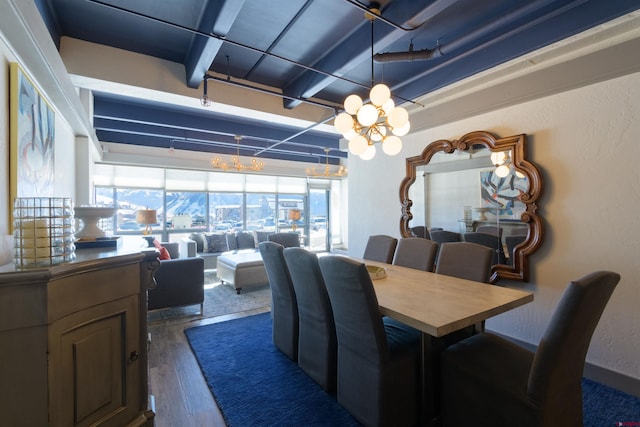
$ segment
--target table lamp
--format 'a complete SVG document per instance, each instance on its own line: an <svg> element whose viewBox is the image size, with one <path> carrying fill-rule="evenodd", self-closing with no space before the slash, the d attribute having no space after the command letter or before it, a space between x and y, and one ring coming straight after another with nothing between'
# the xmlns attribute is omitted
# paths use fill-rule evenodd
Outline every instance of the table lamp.
<svg viewBox="0 0 640 427"><path fill-rule="evenodd" d="M145 229L143 232L143 236L149 236L151 233L151 225L156 224L157 222L157 215L155 209L141 209L136 211L136 221L137 223L145 225ZM153 246L153 239L149 237L144 237L149 241L149 246Z"/></svg>
<svg viewBox="0 0 640 427"><path fill-rule="evenodd" d="M290 210L289 211L289 218L292 222L292 230L295 232L297 228L297 223L295 222L301 220L301 211L298 209L292 209Z"/></svg>

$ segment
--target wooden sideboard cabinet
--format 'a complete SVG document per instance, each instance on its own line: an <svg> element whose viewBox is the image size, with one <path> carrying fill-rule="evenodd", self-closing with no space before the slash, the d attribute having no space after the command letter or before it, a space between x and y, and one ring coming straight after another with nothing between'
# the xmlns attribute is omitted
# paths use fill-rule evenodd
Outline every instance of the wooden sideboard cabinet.
<svg viewBox="0 0 640 427"><path fill-rule="evenodd" d="M151 407L148 385L147 289L153 286L153 275L159 264L156 251L130 252L83 250L77 252L77 259L71 262L39 269L17 269L12 265L0 266L0 424L10 426L152 426L155 413Z"/></svg>

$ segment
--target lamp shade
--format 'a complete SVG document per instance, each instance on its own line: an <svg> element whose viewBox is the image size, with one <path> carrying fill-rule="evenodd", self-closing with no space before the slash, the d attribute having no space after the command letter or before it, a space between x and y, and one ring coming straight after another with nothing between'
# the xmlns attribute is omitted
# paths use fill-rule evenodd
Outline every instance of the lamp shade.
<svg viewBox="0 0 640 427"><path fill-rule="evenodd" d="M293 221L297 221L301 219L301 211L298 209L291 209L289 212L289 219Z"/></svg>
<svg viewBox="0 0 640 427"><path fill-rule="evenodd" d="M156 210L152 209L141 209L136 211L136 222L140 224L149 225L157 223L157 217Z"/></svg>

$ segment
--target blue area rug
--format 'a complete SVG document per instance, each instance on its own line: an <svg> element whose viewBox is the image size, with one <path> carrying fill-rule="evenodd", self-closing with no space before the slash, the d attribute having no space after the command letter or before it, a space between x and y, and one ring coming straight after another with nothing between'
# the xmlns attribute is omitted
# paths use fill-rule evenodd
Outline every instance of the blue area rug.
<svg viewBox="0 0 640 427"><path fill-rule="evenodd" d="M587 379L583 379L583 395L584 427L623 426L640 426L640 399L607 386L592 381Z"/></svg>
<svg viewBox="0 0 640 427"><path fill-rule="evenodd" d="M185 333L211 391L229 427L274 426L353 426L360 425L337 402L334 397L324 391L294 363L272 345L270 312L257 315L188 329ZM584 411L584 427L595 427L640 425L640 399L595 382L585 379L583 383Z"/></svg>
<svg viewBox="0 0 640 427"><path fill-rule="evenodd" d="M257 315L188 329L185 333L211 391L229 427L272 426L355 426L360 425L337 402L334 396L328 394L309 377L294 363L272 345L270 312Z"/></svg>

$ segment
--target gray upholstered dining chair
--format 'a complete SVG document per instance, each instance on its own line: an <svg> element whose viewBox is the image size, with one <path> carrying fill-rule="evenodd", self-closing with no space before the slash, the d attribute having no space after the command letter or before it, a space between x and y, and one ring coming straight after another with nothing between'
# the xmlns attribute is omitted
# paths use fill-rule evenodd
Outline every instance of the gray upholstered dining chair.
<svg viewBox="0 0 640 427"><path fill-rule="evenodd" d="M386 235L373 235L369 237L363 254L363 258L369 260L382 262L391 264L393 259L398 240L396 238Z"/></svg>
<svg viewBox="0 0 640 427"><path fill-rule="evenodd" d="M490 248L475 243L467 242L448 242L440 245L438 259L435 271L438 274L442 274L479 282L490 283L491 269L493 262L494 251ZM484 331L485 326L485 322L481 321L474 326L467 327L452 334L445 340L449 343L454 342L472 335L478 331Z"/></svg>
<svg viewBox="0 0 640 427"><path fill-rule="evenodd" d="M424 226L415 226L410 229L412 236L417 237L428 239L430 239L430 237L429 230Z"/></svg>
<svg viewBox="0 0 640 427"><path fill-rule="evenodd" d="M291 247L300 247L300 236L298 233L288 232L281 232L279 233L275 233L267 235L267 240L273 242L278 243L282 245L286 248Z"/></svg>
<svg viewBox="0 0 640 427"><path fill-rule="evenodd" d="M275 346L292 360L296 361L298 352L299 316L295 292L283 253L284 247L276 242L263 242L258 245L264 264L271 290L272 299L271 303L272 331L272 339Z"/></svg>
<svg viewBox="0 0 640 427"><path fill-rule="evenodd" d="M318 259L333 309L338 343L337 401L361 423L367 426L414 426L417 420L419 391L419 331L380 315L378 303L371 279L365 265L345 257L325 256Z"/></svg>
<svg viewBox="0 0 640 427"><path fill-rule="evenodd" d="M444 426L530 427L553 426L583 426L583 398L581 384L586 355L592 336L606 305L620 278L615 272L597 271L570 283L564 292L534 353L506 339L490 333L477 334L445 349L441 355L442 410L441 415Z"/></svg>
<svg viewBox="0 0 640 427"><path fill-rule="evenodd" d="M448 242L459 242L463 240L460 233L439 229L441 230L436 230L432 229L430 232L431 236L431 240L440 244Z"/></svg>
<svg viewBox="0 0 640 427"><path fill-rule="evenodd" d="M448 242L440 245L438 259L435 271L438 274L442 274L475 281L489 283L494 251L487 247L475 243L465 242Z"/></svg>
<svg viewBox="0 0 640 427"><path fill-rule="evenodd" d="M433 271L438 244L430 240L417 237L407 237L399 240L392 263L398 265L426 271Z"/></svg>
<svg viewBox="0 0 640 427"><path fill-rule="evenodd" d="M477 226L475 232L494 235L495 236L502 237L503 231L502 227L485 225L485 226Z"/></svg>
<svg viewBox="0 0 640 427"><path fill-rule="evenodd" d="M506 264L506 260L503 248L501 239L498 235L485 233L481 232L469 232L463 234L464 241L479 244L487 247L493 249L493 257L492 264Z"/></svg>
<svg viewBox="0 0 640 427"><path fill-rule="evenodd" d="M298 366L304 371L326 391L334 391L336 387L337 375L337 339L332 308L318 261L317 255L302 248L284 248L284 257L287 264L295 291L299 317Z"/></svg>

